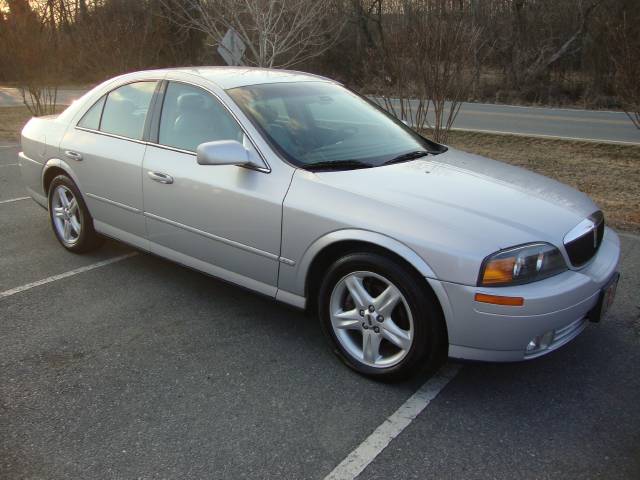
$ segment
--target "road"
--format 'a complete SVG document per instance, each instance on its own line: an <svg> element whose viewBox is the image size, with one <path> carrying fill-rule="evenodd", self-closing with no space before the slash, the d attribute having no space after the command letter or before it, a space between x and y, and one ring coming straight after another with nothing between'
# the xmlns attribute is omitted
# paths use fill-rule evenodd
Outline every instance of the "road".
<svg viewBox="0 0 640 480"><path fill-rule="evenodd" d="M337 360L326 345L316 320L295 310L142 252L110 264L96 263L132 252L127 246L110 240L99 252L73 256L56 244L45 211L25 197L16 163L17 148L0 148L0 329L0 470L2 478L126 478L323 479L428 380L423 377L399 384L378 383L354 374ZM623 236L622 276L616 302L604 322L590 325L576 340L548 356L525 363L503 364L465 363L434 400L360 474L358 479L563 478L588 479L640 479L640 306L637 293L640 288L640 237Z"/></svg>
<svg viewBox="0 0 640 480"><path fill-rule="evenodd" d="M463 103L455 122L453 129L493 133L503 133L527 136L557 138L640 145L640 129L636 128L624 112L601 111L572 109L502 105L475 103ZM433 113L428 116L433 125Z"/></svg>
<svg viewBox="0 0 640 480"><path fill-rule="evenodd" d="M640 130L635 127L624 112L618 112L552 108L527 107L474 103L464 103L456 120L455 129L499 133L507 133L521 135L597 141L640 145ZM17 89L0 87L0 106L14 106L23 104ZM58 96L60 104L68 104L83 94L84 90L60 90Z"/></svg>

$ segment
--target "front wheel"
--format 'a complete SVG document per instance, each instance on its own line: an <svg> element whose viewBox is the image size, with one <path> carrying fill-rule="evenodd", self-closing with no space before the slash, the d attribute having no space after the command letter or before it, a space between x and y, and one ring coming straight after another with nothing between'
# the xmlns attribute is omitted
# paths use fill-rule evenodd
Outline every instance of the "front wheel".
<svg viewBox="0 0 640 480"><path fill-rule="evenodd" d="M360 373L380 379L393 380L405 378L421 369L435 368L442 362L446 348L446 334L441 312L435 296L423 279L406 267L397 263L382 255L371 253L354 253L337 260L329 269L323 281L319 294L319 314L323 330L334 346L337 354L347 365Z"/></svg>
<svg viewBox="0 0 640 480"><path fill-rule="evenodd" d="M49 204L49 213L52 227L57 239L66 249L75 253L83 253L95 249L103 243L103 239L94 231L93 220L76 185L67 175L59 175L53 179L49 188L48 200Z"/></svg>

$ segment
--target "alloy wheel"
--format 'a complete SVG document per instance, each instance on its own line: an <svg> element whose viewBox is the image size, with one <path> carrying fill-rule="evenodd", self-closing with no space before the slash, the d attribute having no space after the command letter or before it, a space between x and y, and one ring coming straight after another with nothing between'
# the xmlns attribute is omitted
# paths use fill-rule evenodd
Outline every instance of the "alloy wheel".
<svg viewBox="0 0 640 480"><path fill-rule="evenodd" d="M330 299L330 312L332 329L339 343L352 357L369 366L379 368L386 368L394 366L401 362L410 350L414 337L414 324L410 308L403 294L390 280L378 274L368 271L356 271L345 276L337 282L333 289Z"/></svg>
<svg viewBox="0 0 640 480"><path fill-rule="evenodd" d="M52 209L51 214L56 231L59 237L66 245L71 246L78 242L82 229L81 219L78 202L73 193L70 189L63 185L57 185L53 193L51 203Z"/></svg>

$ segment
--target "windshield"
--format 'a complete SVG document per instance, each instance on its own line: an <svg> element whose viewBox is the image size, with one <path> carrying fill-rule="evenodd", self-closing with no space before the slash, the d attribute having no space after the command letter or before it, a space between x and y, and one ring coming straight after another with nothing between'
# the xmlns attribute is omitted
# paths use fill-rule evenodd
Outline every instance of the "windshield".
<svg viewBox="0 0 640 480"><path fill-rule="evenodd" d="M360 96L336 84L324 82L301 82L297 83L277 83L253 85L228 90L229 94L256 126L261 130L276 149L295 165L312 169L314 165L326 167L335 163L336 168L351 168L379 166L404 155L416 152L440 153L446 149L442 146L422 138L403 124ZM406 161L414 158L408 155Z"/></svg>

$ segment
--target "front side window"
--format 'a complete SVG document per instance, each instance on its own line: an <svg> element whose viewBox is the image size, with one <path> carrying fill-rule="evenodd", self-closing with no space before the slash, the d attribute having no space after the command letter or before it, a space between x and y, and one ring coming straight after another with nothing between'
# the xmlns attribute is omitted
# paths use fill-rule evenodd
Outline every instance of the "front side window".
<svg viewBox="0 0 640 480"><path fill-rule="evenodd" d="M351 162L361 166L374 167L417 152L440 153L445 148L423 138L360 96L336 84L324 82L292 82L253 85L231 89L227 91L245 113L279 151L293 164L306 168Z"/></svg>
<svg viewBox="0 0 640 480"><path fill-rule="evenodd" d="M106 97L106 95L100 98L84 115L78 124L79 127L95 130L99 129L101 115Z"/></svg>
<svg viewBox="0 0 640 480"><path fill-rule="evenodd" d="M138 140L142 139L144 131L144 127L146 118L156 85L156 81L145 81L141 82L131 83L120 87L110 92L107 96L102 115L100 126L100 131Z"/></svg>
<svg viewBox="0 0 640 480"><path fill-rule="evenodd" d="M242 130L234 119L222 104L210 94L201 88L177 82L170 82L166 91L162 108L158 141L160 144L188 151L196 151L198 145L206 142L224 140L234 140L242 142L243 136Z"/></svg>

